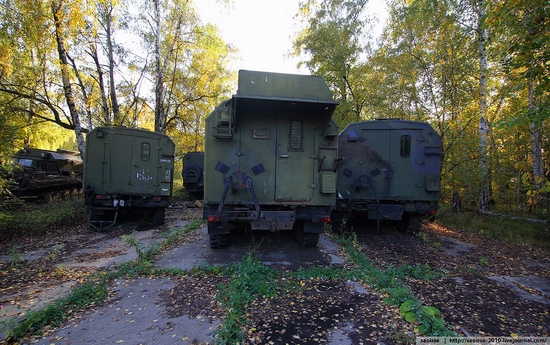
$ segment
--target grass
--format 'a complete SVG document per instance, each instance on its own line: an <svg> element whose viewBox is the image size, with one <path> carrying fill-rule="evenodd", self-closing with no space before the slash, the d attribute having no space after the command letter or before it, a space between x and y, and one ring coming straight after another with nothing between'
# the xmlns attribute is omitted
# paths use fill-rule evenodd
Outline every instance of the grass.
<svg viewBox="0 0 550 345"><path fill-rule="evenodd" d="M514 219L503 217L492 216L472 211L467 211L454 214L448 205L443 205L437 215L437 221L447 226L467 231L474 234L496 239L513 244L525 244L550 249L550 230L549 225L526 220Z"/></svg>
<svg viewBox="0 0 550 345"><path fill-rule="evenodd" d="M58 326L64 321L74 312L102 301L108 297L108 287L106 281L94 282L90 281L80 286L71 292L67 297L59 299L42 309L34 311L27 312L26 318L19 323L12 326L13 321L9 320L2 323L1 326L8 326L6 332L6 339L8 343L13 342L29 334L41 334L43 327L50 325Z"/></svg>
<svg viewBox="0 0 550 345"><path fill-rule="evenodd" d="M345 251L350 260L357 266L353 273L356 279L364 282L382 294L388 297L383 300L389 304L398 306L401 314L407 322L414 323L421 335L432 336L456 336L456 334L447 328L437 309L432 306L424 306L414 295L407 285L407 282L411 280L430 280L441 275L433 271L426 265L410 265L405 263L398 267L390 267L383 269L376 267L372 262L362 251L357 242L355 232L350 235L333 235L336 241Z"/></svg>
<svg viewBox="0 0 550 345"><path fill-rule="evenodd" d="M25 235L25 236L41 234L65 227L69 224L72 225L81 224L86 222L86 207L82 199L77 198L73 199L60 201L54 201L44 204L30 204L20 200L10 200L1 204L0 209L0 236L5 238L10 237Z"/></svg>

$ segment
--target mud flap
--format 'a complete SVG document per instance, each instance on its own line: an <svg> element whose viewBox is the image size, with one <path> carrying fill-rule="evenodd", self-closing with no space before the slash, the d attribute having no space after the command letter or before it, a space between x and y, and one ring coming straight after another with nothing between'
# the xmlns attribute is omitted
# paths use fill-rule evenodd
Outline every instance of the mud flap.
<svg viewBox="0 0 550 345"><path fill-rule="evenodd" d="M211 234L213 235L209 235L209 244L212 249L225 248L228 246L228 235L222 234Z"/></svg>
<svg viewBox="0 0 550 345"><path fill-rule="evenodd" d="M208 234L230 234L230 229L228 225L221 222L209 222L208 225Z"/></svg>
<svg viewBox="0 0 550 345"><path fill-rule="evenodd" d="M303 231L305 233L315 233L319 234L324 232L324 229L325 223L319 222L304 222Z"/></svg>
<svg viewBox="0 0 550 345"><path fill-rule="evenodd" d="M317 246L320 234L324 231L324 223L316 222L314 223L312 222L296 221L293 228L296 242L301 245L308 247L313 247Z"/></svg>

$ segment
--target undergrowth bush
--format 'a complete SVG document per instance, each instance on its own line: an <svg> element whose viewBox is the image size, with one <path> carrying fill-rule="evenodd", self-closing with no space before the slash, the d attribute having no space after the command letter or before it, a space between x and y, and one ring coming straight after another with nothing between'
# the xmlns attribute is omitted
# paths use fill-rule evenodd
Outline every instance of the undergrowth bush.
<svg viewBox="0 0 550 345"><path fill-rule="evenodd" d="M76 198L63 201L53 201L43 204L29 204L16 200L10 200L3 203L0 207L0 232L2 237L9 237L25 235L34 235L57 229L71 225L77 225L86 222L86 207L82 199Z"/></svg>
<svg viewBox="0 0 550 345"><path fill-rule="evenodd" d="M542 248L550 249L550 232L549 225L510 216L499 216L483 214L474 211L452 212L450 205L443 205L437 215L437 221L447 226L469 232L474 234L496 239L509 243L534 245Z"/></svg>

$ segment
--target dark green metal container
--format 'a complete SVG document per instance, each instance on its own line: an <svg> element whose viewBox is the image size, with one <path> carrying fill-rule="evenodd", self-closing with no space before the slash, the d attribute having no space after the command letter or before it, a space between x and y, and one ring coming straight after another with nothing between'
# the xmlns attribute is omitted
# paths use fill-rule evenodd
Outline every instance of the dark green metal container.
<svg viewBox="0 0 550 345"><path fill-rule="evenodd" d="M204 192L204 152L189 152L184 155L183 160L183 170L182 168L183 185L185 189L189 194L197 199L202 199Z"/></svg>
<svg viewBox="0 0 550 345"><path fill-rule="evenodd" d="M307 246L315 246L326 222L330 222L330 213L335 201L337 157L337 126L331 117L338 103L333 100L330 91L321 77L239 70L238 92L229 99L223 102L207 117L205 133L204 200L204 218L208 220L208 229L211 247L223 247L227 245L228 236L235 227L248 226L253 230L273 231L294 230L299 241Z"/></svg>
<svg viewBox="0 0 550 345"><path fill-rule="evenodd" d="M409 227L411 220L424 216L435 216L440 196L440 175L443 152L441 137L428 123L422 122L389 119L359 122L350 124L340 133L338 141L340 163L337 179L337 202L333 217L333 229L337 231L344 218L357 221L363 220L394 221L403 232Z"/></svg>
<svg viewBox="0 0 550 345"><path fill-rule="evenodd" d="M86 203L89 207L89 224L101 230L107 226L115 224L119 211L138 213L142 215L152 215L154 224L164 223L164 209L169 206L169 199L172 194L175 147L174 142L166 135L142 129L119 127L97 127L88 133L86 139L86 153L84 165L84 178L83 185Z"/></svg>

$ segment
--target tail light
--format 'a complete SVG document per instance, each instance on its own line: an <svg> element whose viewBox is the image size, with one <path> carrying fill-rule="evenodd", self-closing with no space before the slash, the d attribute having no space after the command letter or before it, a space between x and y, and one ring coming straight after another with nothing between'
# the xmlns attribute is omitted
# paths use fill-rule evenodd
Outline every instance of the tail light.
<svg viewBox="0 0 550 345"><path fill-rule="evenodd" d="M220 222L221 220L219 216L215 215L209 215L208 218L208 222Z"/></svg>
<svg viewBox="0 0 550 345"><path fill-rule="evenodd" d="M426 215L429 216L434 216L436 214L436 210L428 210L427 212L426 210Z"/></svg>
<svg viewBox="0 0 550 345"><path fill-rule="evenodd" d="M320 218L321 222L326 223L330 223L331 221L331 217L329 216L321 216Z"/></svg>

